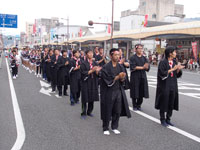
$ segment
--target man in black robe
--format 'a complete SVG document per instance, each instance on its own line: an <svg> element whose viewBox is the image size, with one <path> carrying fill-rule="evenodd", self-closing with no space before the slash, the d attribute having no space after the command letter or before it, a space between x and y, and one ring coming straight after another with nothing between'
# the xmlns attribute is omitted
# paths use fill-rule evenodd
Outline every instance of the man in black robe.
<svg viewBox="0 0 200 150"><path fill-rule="evenodd" d="M110 120L112 120L112 124L111 125L112 131L116 134L120 134L120 131L118 130L119 120L120 116L127 116L129 119L131 116L126 96L124 89L124 86L123 86L126 74L123 67L118 63L119 59L119 50L117 49L111 49L110 52L111 61L108 64L104 65L104 66L101 72L102 81L101 88L102 92L101 93L101 118L103 122L103 127L104 135L110 135L109 128L109 124Z"/></svg>
<svg viewBox="0 0 200 150"><path fill-rule="evenodd" d="M97 58L99 54L99 48L97 47L95 47L94 52L93 59L96 61L98 61L98 58Z"/></svg>
<svg viewBox="0 0 200 150"><path fill-rule="evenodd" d="M124 86L125 90L126 90L130 89L130 85L129 78L127 71L127 68L131 67L130 66L129 62L127 61L129 60L126 60L123 53L123 49L121 48L119 48L119 53L120 55L119 60L119 64L122 65L122 68L123 66L126 74L125 81L125 88Z"/></svg>
<svg viewBox="0 0 200 150"><path fill-rule="evenodd" d="M94 102L97 101L99 101L98 86L98 74L101 68L102 67L98 67L98 65L93 59L93 51L91 50L87 50L86 53L86 57L85 61L82 62L81 67L81 91L82 109L81 118L84 119L86 118L86 115L93 117L92 111L93 111Z"/></svg>
<svg viewBox="0 0 200 150"><path fill-rule="evenodd" d="M70 76L70 90L71 94L70 99L72 107L74 104L79 102L80 93L81 89L81 76L80 67L81 63L80 58L80 54L78 50L73 50L73 56L71 60L70 61L70 72L69 70Z"/></svg>
<svg viewBox="0 0 200 150"><path fill-rule="evenodd" d="M164 125L162 126L166 127L169 125L173 126L173 125L170 121L173 111L174 110L178 111L179 107L178 87L177 78L181 77L182 76L182 72L181 70L185 67L178 64L177 66L177 63L175 59L176 57L176 48L174 47L167 47L165 51L165 57L164 59L160 61L158 68L157 79L157 88L156 93L155 108L160 110L160 117L161 125Z"/></svg>
<svg viewBox="0 0 200 150"><path fill-rule="evenodd" d="M56 88L57 84L58 73L59 65L61 59L60 52L58 49L55 49L54 54L51 58L51 68L52 80L51 84L52 88L52 93L55 93Z"/></svg>
<svg viewBox="0 0 200 150"><path fill-rule="evenodd" d="M57 81L58 86L59 96L65 95L66 97L67 95L67 91L69 83L69 71L70 67L69 64L70 60L67 56L67 51L65 50L62 51L62 56L58 63L59 70L58 71L58 83ZM62 87L63 85L64 87L64 88Z"/></svg>
<svg viewBox="0 0 200 150"><path fill-rule="evenodd" d="M96 60L99 66L103 67L106 63L106 56L104 54L104 49L100 47L99 49L99 53L96 57Z"/></svg>
<svg viewBox="0 0 200 150"><path fill-rule="evenodd" d="M146 71L148 71L150 70L150 66L147 60L143 55L143 45L139 44L137 44L136 46L135 44L136 54L131 57L130 60L130 69L131 73L130 82L130 97L132 98L133 108L135 110L141 110L141 106L143 102L143 98L149 98L148 84L147 80Z"/></svg>

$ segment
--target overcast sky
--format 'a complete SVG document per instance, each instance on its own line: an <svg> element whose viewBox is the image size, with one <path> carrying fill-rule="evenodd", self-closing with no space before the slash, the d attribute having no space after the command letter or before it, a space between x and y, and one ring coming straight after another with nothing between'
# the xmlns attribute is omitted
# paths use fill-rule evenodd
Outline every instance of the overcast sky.
<svg viewBox="0 0 200 150"><path fill-rule="evenodd" d="M18 29L7 29L3 32L15 33L19 33L21 31L25 31L25 26L26 22L34 22L34 19L41 18L50 18L52 17L67 18L68 15L70 19L70 24L87 25L88 20L101 21L101 22L110 21L111 16L111 12L112 0L1 0L0 5L0 13L11 14L17 14L19 23L18 24ZM137 9L139 4L139 0L115 0L115 13L114 20L120 20L121 11L129 9L133 10ZM199 8L200 4L200 0L176 0L176 3L185 5L185 11L186 17L200 17L200 10ZM65 23L65 21L61 21Z"/></svg>

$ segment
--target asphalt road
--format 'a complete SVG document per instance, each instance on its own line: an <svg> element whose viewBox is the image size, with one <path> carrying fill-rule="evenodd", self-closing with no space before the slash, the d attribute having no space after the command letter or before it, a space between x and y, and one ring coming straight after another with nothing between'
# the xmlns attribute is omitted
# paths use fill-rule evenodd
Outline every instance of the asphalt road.
<svg viewBox="0 0 200 150"><path fill-rule="evenodd" d="M70 106L69 97L64 97L60 99L56 98L55 94L51 94L51 97L40 92L41 88L40 79L29 73L21 67L19 69L19 78L13 81L24 125L26 137L22 150L106 150L166 150L200 150L200 143L193 140L170 129L162 127L161 125L134 112L132 112L132 119L122 118L121 117L119 129L121 132L120 136L112 134L109 136L104 136L102 130L100 116L100 107L99 102L95 102L94 115L93 119L89 117L85 120L80 120L81 105ZM200 119L199 115L200 101L200 96L198 97L200 86L200 74L184 71L183 77L180 80L181 87L180 102L180 111L174 112L172 120L176 127L200 138ZM4 59L0 73L0 123L0 150L9 150L14 145L17 135L11 96L10 95L10 91L7 72ZM155 118L159 119L158 111L154 109L155 95L156 75L157 69L153 66L148 74L150 98L144 101L141 111ZM132 106L128 90L127 92L130 106ZM197 93L196 97L191 97L192 93ZM49 88L45 87L43 88L46 90Z"/></svg>

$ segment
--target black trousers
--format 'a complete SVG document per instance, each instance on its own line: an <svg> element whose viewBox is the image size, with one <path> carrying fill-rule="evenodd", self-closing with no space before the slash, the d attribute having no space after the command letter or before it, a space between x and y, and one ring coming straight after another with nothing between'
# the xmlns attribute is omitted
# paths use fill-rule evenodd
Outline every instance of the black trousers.
<svg viewBox="0 0 200 150"><path fill-rule="evenodd" d="M143 102L143 98L136 98L138 99L134 98L132 100L133 107L138 108L139 106L140 108Z"/></svg>
<svg viewBox="0 0 200 150"><path fill-rule="evenodd" d="M16 67L12 67L12 75L15 76L17 75L17 67L15 66Z"/></svg>
<svg viewBox="0 0 200 150"><path fill-rule="evenodd" d="M57 87L59 95L60 96L62 96L62 85L58 85Z"/></svg>
<svg viewBox="0 0 200 150"><path fill-rule="evenodd" d="M87 102L89 103L84 102L83 104L82 102L82 111L81 115L90 115L92 113L94 106L94 102Z"/></svg>
<svg viewBox="0 0 200 150"><path fill-rule="evenodd" d="M76 92L71 92L73 98L75 103L77 103L79 101L80 95L80 90L77 91L79 92L74 93Z"/></svg>
<svg viewBox="0 0 200 150"><path fill-rule="evenodd" d="M172 116L174 107L175 95L175 90L171 90L173 91L170 91L169 98L168 106L165 106L169 108L168 109L166 113L164 110L160 109L160 120L163 121L161 120L166 120L166 118L169 122Z"/></svg>
<svg viewBox="0 0 200 150"><path fill-rule="evenodd" d="M112 130L117 129L119 125L119 121L121 112L122 98L121 91L119 90L115 90L117 91L114 91L112 96L110 112L108 113L110 113L112 117L111 116L112 120L111 125ZM103 120L103 131L105 131L109 130L109 126L110 120Z"/></svg>

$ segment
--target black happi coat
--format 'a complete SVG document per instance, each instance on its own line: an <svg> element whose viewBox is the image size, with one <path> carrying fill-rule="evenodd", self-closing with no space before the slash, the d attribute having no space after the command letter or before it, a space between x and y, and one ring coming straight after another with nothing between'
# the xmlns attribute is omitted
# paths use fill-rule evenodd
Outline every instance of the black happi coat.
<svg viewBox="0 0 200 150"><path fill-rule="evenodd" d="M168 60L165 58L159 63L157 77L157 87L156 94L155 107L156 109L160 109L167 113L168 110L169 96L170 90L170 84L169 79L171 74L172 73L168 74L168 70L170 70L170 68ZM174 71L173 74L174 82L172 83L176 86L173 87L177 87L175 89L175 94L174 109L178 111L179 107L179 100L178 91L177 78L181 77L182 76L182 72L181 70L178 74L177 71ZM177 64L175 60L173 60L173 67Z"/></svg>
<svg viewBox="0 0 200 150"><path fill-rule="evenodd" d="M103 58L100 54L96 56L96 61L99 61L103 59ZM104 60L100 63L99 62L99 66L103 67L106 63Z"/></svg>
<svg viewBox="0 0 200 150"><path fill-rule="evenodd" d="M49 61L47 60L52 58L52 56L48 55L47 54L44 60L46 65L45 64L46 68L46 73L47 79L51 81L52 80L51 67L52 66L54 65L50 62L47 62Z"/></svg>
<svg viewBox="0 0 200 150"><path fill-rule="evenodd" d="M111 118L112 114L108 113L110 112L112 96L114 91L113 88L114 78L115 78L114 74L114 70L111 60L108 64L104 65L104 66L101 72L102 83L101 84L101 119L104 120L111 120ZM123 83L124 85L124 82L120 82L120 89L122 96L122 103L121 116L127 116L129 119L131 116L128 104L127 99L124 88ZM119 64L117 64L117 69L118 73L123 72L124 72L124 68Z"/></svg>
<svg viewBox="0 0 200 150"><path fill-rule="evenodd" d="M70 62L70 60L67 56L66 58L62 57L61 58L58 63L59 70L58 71L58 85L69 85L69 74L70 66L69 64L67 65L64 64L67 62L71 63Z"/></svg>
<svg viewBox="0 0 200 150"><path fill-rule="evenodd" d="M130 68L128 67L127 67L123 64L120 65L124 68L126 75L124 87L125 91L126 90L130 89L130 85L129 76L127 72L127 68ZM128 60L125 60L125 62L128 62ZM122 59L124 58L123 56Z"/></svg>
<svg viewBox="0 0 200 150"><path fill-rule="evenodd" d="M52 55L51 60L51 72L52 80L55 85L57 85L58 77L58 73L60 63L61 65L61 60L62 56L58 56L58 59L56 60L56 55ZM55 63L56 62L56 65Z"/></svg>
<svg viewBox="0 0 200 150"><path fill-rule="evenodd" d="M90 102L99 101L98 86L98 76L95 71L92 74L88 75L88 73L90 69L90 65L88 61L89 60L86 60L82 62L81 67L81 99L83 103L88 102ZM98 66L98 65L94 60L92 64L94 66Z"/></svg>
<svg viewBox="0 0 200 150"><path fill-rule="evenodd" d="M79 92L79 91L81 87L80 88L81 73L80 69L76 70L74 70L76 67L76 61L72 58L70 61L70 72L69 70L70 79L69 77L70 83L70 90L72 93L76 93ZM81 61L79 61L79 65L81 65Z"/></svg>
<svg viewBox="0 0 200 150"><path fill-rule="evenodd" d="M144 56L140 57L139 58L136 54L134 55L130 58L130 69L131 73L130 82L130 97L133 98L140 98L140 90L139 92L140 79L142 78L144 84L143 87L144 87L143 92L143 97L145 98L149 98L148 83L146 74L146 70L135 70L136 66L142 66L140 67L144 66L145 63L148 63L147 59ZM151 70L150 69L150 65L149 64L149 69L147 71Z"/></svg>

